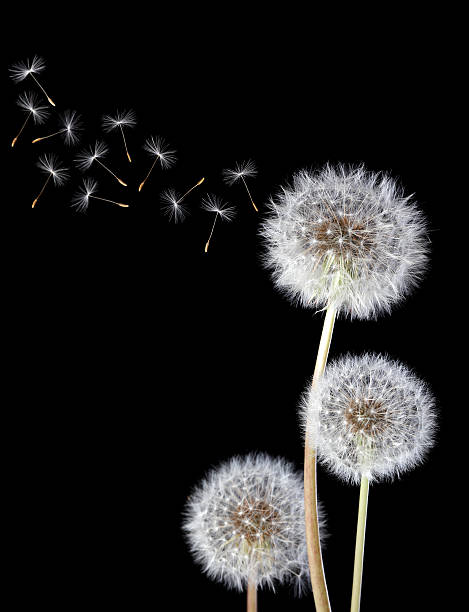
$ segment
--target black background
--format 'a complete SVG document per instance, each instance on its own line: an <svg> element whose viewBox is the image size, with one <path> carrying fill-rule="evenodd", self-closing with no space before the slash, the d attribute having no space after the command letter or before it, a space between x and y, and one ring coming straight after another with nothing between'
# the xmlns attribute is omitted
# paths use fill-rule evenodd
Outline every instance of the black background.
<svg viewBox="0 0 469 612"><path fill-rule="evenodd" d="M337 321L330 356L367 350L385 352L413 367L432 386L440 407L440 439L425 464L392 483L371 487L361 610L433 610L443 587L438 559L445 546L441 529L442 504L438 486L444 472L444 455L450 444L447 429L448 397L441 357L446 345L440 311L446 269L445 185L437 177L446 163L441 110L443 60L435 40L433 15L418 18L385 9L379 14L338 9L305 13L294 5L258 14L244 3L216 8L132 4L97 6L11 12L16 35L8 49L8 63L40 54L48 64L40 78L60 111L70 107L82 113L86 124L82 146L102 137L112 148L107 161L130 186L123 188L98 169L89 174L98 179L101 195L130 203L128 210L94 201L85 215L74 212L69 202L82 176L74 169L69 184L59 189L49 186L31 214L26 264L20 283L28 296L18 357L27 373L18 395L18 417L10 436L19 442L12 464L24 462L21 512L24 538L18 562L30 576L16 597L32 597L58 610L97 606L122 609L155 609L167 595L172 599L163 609L243 610L244 597L206 579L192 562L180 533L181 515L188 493L210 467L231 456L257 450L285 457L302 469L302 442L296 415L298 400L312 374L323 316L293 306L275 290L260 261L259 225L267 199L299 169L334 162L364 163L369 169L390 171L415 196L431 222L432 265L421 287L390 315L371 322ZM333 610L349 609L358 488L346 486L320 469L319 492L327 513L329 536L324 558ZM61 142L29 143L46 129L29 126L9 155L10 202L28 208L43 182L35 163L39 152L54 151L70 166L79 147L70 151ZM169 171L156 170L140 195L136 190L151 161L141 149L145 137L161 134L178 150L178 164ZM187 201L192 215L176 226L161 214L160 193L165 187L187 188L204 176L206 181ZM118 134L102 135L101 116L120 108L136 110L139 125L127 133L132 165L124 157ZM199 207L204 193L216 193L239 209L235 222L217 225L208 254L203 253L212 218ZM256 216L241 187L223 184L221 170L250 157L260 172L249 184L261 212ZM312 596L294 600L287 589L259 594L260 610L312 610ZM3 72L8 109L8 144L23 119L14 100L34 83L13 84Z"/></svg>

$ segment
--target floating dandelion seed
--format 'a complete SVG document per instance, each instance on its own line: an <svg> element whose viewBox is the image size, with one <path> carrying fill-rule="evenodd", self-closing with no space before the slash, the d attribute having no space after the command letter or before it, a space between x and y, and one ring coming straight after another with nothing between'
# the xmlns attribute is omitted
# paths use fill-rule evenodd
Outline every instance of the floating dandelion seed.
<svg viewBox="0 0 469 612"><path fill-rule="evenodd" d="M167 215L177 223L179 221L183 221L188 213L187 209L184 205L180 204L191 191L202 184L206 180L202 178L181 196L178 195L174 189L169 189L163 192L160 199L166 204L162 209Z"/></svg>
<svg viewBox="0 0 469 612"><path fill-rule="evenodd" d="M256 610L257 588L268 587L274 589L279 584L291 584L295 589L297 594L301 594L308 582L308 567L305 540L303 491L301 475L295 471L292 465L280 458L251 454L244 457L235 457L210 472L202 483L194 491L187 502L183 527L191 551L196 561L210 578L223 583L229 588L241 591L247 588L248 596L248 612Z"/></svg>
<svg viewBox="0 0 469 612"><path fill-rule="evenodd" d="M119 182L122 186L127 186L127 184L119 178L119 177L100 161L100 158L105 157L108 151L108 147L101 141L96 141L94 146L89 146L88 149L79 154L75 160L78 168L85 172L95 161L99 164Z"/></svg>
<svg viewBox="0 0 469 612"><path fill-rule="evenodd" d="M361 356L348 355L328 365L322 379L305 395L302 408L302 417L310 444L317 448L319 460L342 480L361 485L351 611L359 611L369 482L392 478L420 463L433 443L436 426L435 403L432 395L425 384L403 365L380 355L365 354Z"/></svg>
<svg viewBox="0 0 469 612"><path fill-rule="evenodd" d="M145 183L148 179L157 161L160 161L162 169L169 169L176 161L176 151L170 150L168 145L165 143L164 139L158 136L152 136L145 141L144 148L145 151L155 158L151 167L148 173L142 182L140 183L138 191L141 191Z"/></svg>
<svg viewBox="0 0 469 612"><path fill-rule="evenodd" d="M387 311L418 283L426 266L428 251L428 240L425 221L410 197L405 196L392 179L383 174L370 173L363 167L328 166L315 173L303 171L296 174L291 187L283 188L276 200L271 202L271 215L263 225L262 234L266 243L265 264L272 270L275 283L297 302L326 311L314 370L313 387L320 381L326 364L335 321L337 314L363 319L375 317L382 311ZM313 592L317 612L330 612L330 607L320 549L316 508L316 450L307 434L305 438L304 484L305 494L306 534Z"/></svg>
<svg viewBox="0 0 469 612"><path fill-rule="evenodd" d="M110 132L116 129L119 129L122 137L128 161L131 162L131 158L127 146L126 139L124 133L123 127L132 127L136 125L136 117L134 111L131 110L127 111L117 111L115 116L105 115L103 117L103 127L106 132Z"/></svg>
<svg viewBox="0 0 469 612"><path fill-rule="evenodd" d="M32 117L34 124L41 124L45 121L49 114L49 108L39 104L39 99L36 93L32 92L24 92L18 97L17 104L21 109L27 113L27 116L21 128L16 136L10 145L13 147L21 134L30 118Z"/></svg>
<svg viewBox="0 0 469 612"><path fill-rule="evenodd" d="M78 212L85 212L88 208L90 199L95 199L116 205L120 207L128 207L129 205L94 195L97 189L97 181L89 179L84 179L83 184L78 190L72 200L72 207L76 208Z"/></svg>
<svg viewBox="0 0 469 612"><path fill-rule="evenodd" d="M216 222L219 216L223 220L230 221L236 216L236 209L233 207L226 204L218 197L209 193L202 201L202 208L207 211L215 214L214 220L209 237L205 245L204 251L208 252L209 244L213 234Z"/></svg>
<svg viewBox="0 0 469 612"><path fill-rule="evenodd" d="M227 184L231 185L241 179L249 196L251 203L257 213L258 209L255 204L245 180L246 177L253 177L257 175L257 170L255 165L252 160L248 160L248 161L236 164L234 170L228 169L223 171L224 179Z"/></svg>
<svg viewBox="0 0 469 612"><path fill-rule="evenodd" d="M68 110L59 115L59 122L62 127L57 131L48 135L34 139L31 143L35 143L59 135L63 135L66 145L73 145L77 143L79 139L79 134L82 129L82 124L80 116L76 111Z"/></svg>
<svg viewBox="0 0 469 612"><path fill-rule="evenodd" d="M32 204L32 208L34 208L38 200L44 191L51 178L56 186L61 186L69 177L68 169L60 166L60 163L55 155L51 154L45 154L40 156L37 165L43 173L49 174L41 190L35 199Z"/></svg>
<svg viewBox="0 0 469 612"><path fill-rule="evenodd" d="M46 65L43 59L35 55L32 61L28 60L25 62L21 61L14 64L9 68L11 78L17 83L22 81L29 76L32 78L42 91L52 106L56 106L43 87L39 82L34 75L39 73L45 69Z"/></svg>

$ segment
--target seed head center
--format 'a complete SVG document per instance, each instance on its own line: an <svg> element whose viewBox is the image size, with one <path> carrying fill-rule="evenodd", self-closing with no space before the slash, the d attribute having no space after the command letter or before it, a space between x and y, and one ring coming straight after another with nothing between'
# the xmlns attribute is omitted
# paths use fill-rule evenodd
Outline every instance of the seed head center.
<svg viewBox="0 0 469 612"><path fill-rule="evenodd" d="M246 498L240 503L232 513L232 522L237 532L241 534L249 543L255 542L262 538L267 538L279 532L278 517L278 512L269 504L264 500L252 499Z"/></svg>

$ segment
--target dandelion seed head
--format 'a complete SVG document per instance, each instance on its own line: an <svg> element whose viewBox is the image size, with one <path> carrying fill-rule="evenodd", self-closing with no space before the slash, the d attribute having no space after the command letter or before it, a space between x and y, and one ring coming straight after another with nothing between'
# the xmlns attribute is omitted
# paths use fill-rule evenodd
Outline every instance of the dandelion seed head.
<svg viewBox="0 0 469 612"><path fill-rule="evenodd" d="M9 68L10 76L15 82L19 82L25 79L28 75L33 74L37 74L41 72L46 66L45 61L41 58L35 55L32 60L20 61L15 63Z"/></svg>
<svg viewBox="0 0 469 612"><path fill-rule="evenodd" d="M174 220L175 223L182 222L188 213L188 209L179 201L180 197L174 189L168 189L161 194L161 201L166 205L162 207L163 212L169 216L170 220Z"/></svg>
<svg viewBox="0 0 469 612"><path fill-rule="evenodd" d="M48 118L50 112L49 107L40 104L39 96L34 92L24 92L18 96L17 105L23 110L28 113L31 113L34 123L41 124Z"/></svg>
<svg viewBox="0 0 469 612"><path fill-rule="evenodd" d="M42 172L46 173L51 175L55 185L60 186L69 178L69 173L68 168L61 166L60 162L55 154L42 154L38 160L37 165Z"/></svg>
<svg viewBox="0 0 469 612"><path fill-rule="evenodd" d="M274 589L276 584L291 583L299 594L308 583L309 577L304 522L304 499L302 477L290 464L280 458L251 454L244 457L235 457L210 472L202 483L194 491L187 502L183 527L193 556L210 578L224 583L229 588L240 590L245 588L249 579L254 581L258 588L266 586Z"/></svg>
<svg viewBox="0 0 469 612"><path fill-rule="evenodd" d="M79 114L75 111L66 110L63 114L60 115L60 121L63 127L64 131L65 142L69 145L73 145L77 143L79 139L79 135L82 129L82 122Z"/></svg>
<svg viewBox="0 0 469 612"><path fill-rule="evenodd" d="M341 479L354 483L359 483L362 475L376 481L397 476L421 462L433 444L436 427L436 418L434 398L425 383L419 379L404 365L378 354L366 354L359 356L347 355L328 365L321 380L305 394L301 409L302 422L309 436L310 445L317 448L319 460Z"/></svg>
<svg viewBox="0 0 469 612"><path fill-rule="evenodd" d="M264 258L266 266L271 269L276 286L303 306L322 308L334 303L339 314L361 319L373 318L383 311L387 312L417 285L425 270L428 259L429 243L426 224L423 216L409 196L405 196L394 180L385 175L368 172L364 167L327 166L315 174L303 170L295 175L292 186L286 187L270 205L270 215L260 230L266 246Z"/></svg>
<svg viewBox="0 0 469 612"><path fill-rule="evenodd" d="M75 161L78 168L84 171L90 168L94 161L99 159L107 154L108 150L107 146L104 142L100 141L96 141L95 144L90 146L79 154L76 158Z"/></svg>
<svg viewBox="0 0 469 612"><path fill-rule="evenodd" d="M229 169L223 170L224 179L227 184L231 185L242 178L253 177L257 175L257 170L255 164L252 160L248 160L240 163L236 163L234 169Z"/></svg>
<svg viewBox="0 0 469 612"><path fill-rule="evenodd" d="M129 110L121 111L117 110L115 115L103 115L103 127L106 132L109 132L115 129L119 129L121 127L132 127L136 125L136 116L134 110Z"/></svg>
<svg viewBox="0 0 469 612"><path fill-rule="evenodd" d="M202 209L208 212L211 212L219 215L222 220L231 221L236 215L236 211L235 207L231 206L223 201L222 199L215 195L211 194L207 194L202 200Z"/></svg>
<svg viewBox="0 0 469 612"><path fill-rule="evenodd" d="M163 169L167 169L174 165L177 159L175 150L171 150L163 138L156 136L152 136L147 138L144 145L144 150L148 152L151 156L157 157Z"/></svg>
<svg viewBox="0 0 469 612"><path fill-rule="evenodd" d="M80 212L85 212L89 205L89 200L96 191L97 189L97 181L90 179L83 179L83 182L72 199L71 206L75 208Z"/></svg>

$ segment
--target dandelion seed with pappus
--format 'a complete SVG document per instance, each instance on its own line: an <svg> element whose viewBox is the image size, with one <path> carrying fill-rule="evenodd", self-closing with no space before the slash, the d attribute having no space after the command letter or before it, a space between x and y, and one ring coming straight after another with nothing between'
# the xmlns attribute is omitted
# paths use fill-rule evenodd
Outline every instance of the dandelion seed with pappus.
<svg viewBox="0 0 469 612"><path fill-rule="evenodd" d="M257 170L253 160L248 160L248 161L236 164L234 169L227 169L223 171L224 179L227 184L231 185L240 180L242 181L250 199L252 205L257 213L258 209L253 200L245 179L248 177L253 177L257 175Z"/></svg>
<svg viewBox="0 0 469 612"><path fill-rule="evenodd" d="M53 182L56 186L61 186L69 177L68 168L61 166L57 157L52 154L46 154L39 157L37 165L42 172L48 175L44 184L38 195L34 200L32 204L32 208L35 207L38 200L44 191L51 178Z"/></svg>
<svg viewBox="0 0 469 612"><path fill-rule="evenodd" d="M342 480L356 484L360 483L360 498L351 611L359 611L369 483L398 476L421 462L433 444L436 425L435 401L426 384L415 376L407 367L382 355L365 354L361 356L348 355L328 365L322 379L305 393L301 414L309 445L317 449L319 461Z"/></svg>
<svg viewBox="0 0 469 612"><path fill-rule="evenodd" d="M394 180L385 174L368 172L363 166L352 167L327 165L317 172L300 171L294 176L292 185L284 188L270 204L270 214L260 230L266 246L264 258L266 266L271 269L275 284L294 301L308 307L325 310L325 317L314 370L313 387L319 382L326 364L336 316L340 314L351 318L370 319L389 311L417 285L426 269L429 247L428 233L425 220L410 196L406 196ZM330 607L320 550L316 506L316 450L308 433L305 438L305 500L306 532L312 585L317 612L330 612Z"/></svg>
<svg viewBox="0 0 469 612"><path fill-rule="evenodd" d="M56 105L48 95L44 88L39 82L35 76L44 70L46 66L45 61L41 58L35 55L31 61L29 59L24 62L22 61L15 63L9 68L11 78L17 83L22 81L29 76L34 80L36 84L44 94L51 105L54 106Z"/></svg>
<svg viewBox="0 0 469 612"><path fill-rule="evenodd" d="M196 561L211 579L224 583L228 588L240 591L247 590L247 611L252 612L257 609L257 590L267 586L274 590L277 585L291 584L299 595L308 583L308 567L304 528L304 500L301 474L297 473L291 465L281 458L250 454L244 457L235 457L211 471L199 486L195 489L187 502L183 527L191 551Z"/></svg>
<svg viewBox="0 0 469 612"><path fill-rule="evenodd" d="M110 132L115 130L119 130L121 134L126 154L129 162L132 161L129 153L123 127L134 127L136 124L136 116L133 110L129 110L127 111L117 111L114 116L108 115L103 115L103 127L106 132Z"/></svg>
<svg viewBox="0 0 469 612"><path fill-rule="evenodd" d="M59 135L63 137L66 144L69 145L73 145L77 143L79 139L79 135L82 130L82 123L80 115L75 111L68 110L59 115L59 122L61 129L45 136L36 138L32 142L33 144L46 139Z"/></svg>
<svg viewBox="0 0 469 612"><path fill-rule="evenodd" d="M75 161L78 168L83 171L88 170L94 162L98 163L102 167L118 181L123 187L128 185L121 179L100 160L108 154L108 147L101 141L96 141L94 145L89 147L77 156Z"/></svg>
<svg viewBox="0 0 469 612"><path fill-rule="evenodd" d="M41 124L46 120L49 115L49 108L40 104L37 94L33 92L24 92L18 97L17 104L23 111L27 113L26 119L18 133L12 141L11 146L14 147L19 137L23 131L30 118L31 118L35 124Z"/></svg>
<svg viewBox="0 0 469 612"><path fill-rule="evenodd" d="M161 200L165 205L162 209L164 213L168 215L176 223L184 220L188 213L187 207L182 204L182 202L190 192L203 183L205 179L201 178L198 182L185 192L182 196L178 195L174 189L168 189L161 194Z"/></svg>
<svg viewBox="0 0 469 612"><path fill-rule="evenodd" d="M221 220L230 221L236 216L236 209L223 202L219 197L209 194L204 198L202 200L202 209L215 214L215 216L209 237L205 245L204 251L207 252L209 247L210 241L212 237L217 219L220 218Z"/></svg>
<svg viewBox="0 0 469 612"><path fill-rule="evenodd" d="M83 179L83 184L80 186L72 200L71 206L79 212L86 212L88 208L90 199L94 199L122 207L126 208L130 205L108 199L95 195L98 185L96 181L91 179Z"/></svg>
<svg viewBox="0 0 469 612"><path fill-rule="evenodd" d="M138 191L141 191L144 185L148 179L156 164L159 160L162 169L168 169L175 164L176 160L175 150L171 150L163 138L156 136L152 136L145 141L144 150L151 155L154 159L153 163L149 171L143 181L140 183Z"/></svg>

